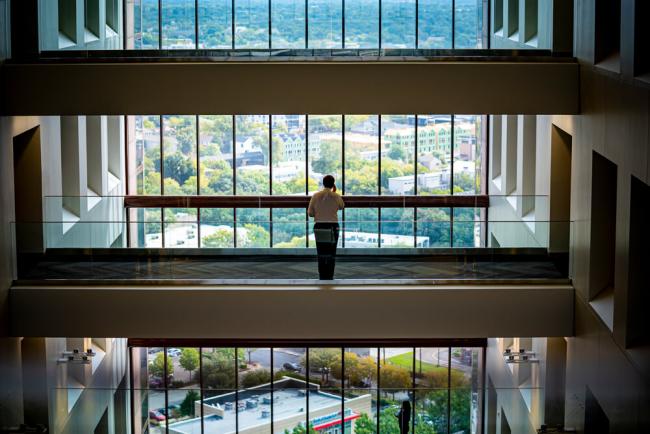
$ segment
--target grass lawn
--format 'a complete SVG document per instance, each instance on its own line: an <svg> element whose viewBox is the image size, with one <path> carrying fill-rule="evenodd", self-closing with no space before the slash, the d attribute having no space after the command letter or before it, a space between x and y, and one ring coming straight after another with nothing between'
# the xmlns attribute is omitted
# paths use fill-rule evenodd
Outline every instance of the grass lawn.
<svg viewBox="0 0 650 434"><path fill-rule="evenodd" d="M409 352L407 353L401 354L387 359L387 363L403 367L410 371L412 369L413 361L413 352ZM437 366L434 363L422 362L416 359L415 362L415 368L417 373L421 372L420 371L420 363L422 373L430 372L438 370L443 371L447 371L447 367Z"/></svg>

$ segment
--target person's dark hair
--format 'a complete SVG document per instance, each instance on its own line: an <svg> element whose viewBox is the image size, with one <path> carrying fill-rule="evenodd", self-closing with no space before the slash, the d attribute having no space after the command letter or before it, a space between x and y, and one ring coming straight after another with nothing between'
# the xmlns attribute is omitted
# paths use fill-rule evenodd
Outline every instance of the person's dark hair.
<svg viewBox="0 0 650 434"><path fill-rule="evenodd" d="M325 177L324 175L322 182L323 186L327 188L331 188L334 187L335 181L334 177L331 175L326 175Z"/></svg>
<svg viewBox="0 0 650 434"><path fill-rule="evenodd" d="M409 400L404 400L402 404L402 409L410 414L411 408L411 404Z"/></svg>

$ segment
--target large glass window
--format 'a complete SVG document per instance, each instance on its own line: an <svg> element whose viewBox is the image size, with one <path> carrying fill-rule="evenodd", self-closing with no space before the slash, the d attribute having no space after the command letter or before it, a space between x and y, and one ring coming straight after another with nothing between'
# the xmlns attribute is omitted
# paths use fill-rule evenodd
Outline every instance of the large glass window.
<svg viewBox="0 0 650 434"><path fill-rule="evenodd" d="M161 0L162 12L162 49L192 49L196 48L195 31L195 0Z"/></svg>
<svg viewBox="0 0 650 434"><path fill-rule="evenodd" d="M144 410L134 412L138 424L156 433L171 432L201 433L201 423L205 433L261 431L279 433L307 431L329 433L399 433L399 427L396 415L404 401L409 401L413 408L410 431L422 434L439 433L476 433L480 431L482 392L483 349L475 347L341 347L241 348L208 346L200 348L167 347L133 348L132 384L138 384L142 388L134 393L134 408Z"/></svg>
<svg viewBox="0 0 650 434"><path fill-rule="evenodd" d="M323 176L329 174L335 177L339 193L345 196L481 195L484 191L485 116L475 115L199 115L129 116L129 194L146 195L200 195L204 196L233 195L310 195L320 189ZM177 238L173 229L192 220L197 227L197 239L187 239L177 245L211 247L305 247L308 243L307 236L308 218L301 208L278 209L272 214L269 209L239 209L239 218L232 208L192 210L192 219L167 210L164 219L150 211L129 213L137 237L131 237L131 245L176 246ZM485 217L481 208L427 208L376 208L347 208L341 216L345 224L340 242L347 247L466 247L483 245ZM156 232L156 224L164 223L164 230ZM166 240L167 230L174 239Z"/></svg>
<svg viewBox="0 0 650 434"><path fill-rule="evenodd" d="M416 23L415 18L416 0L382 0L382 48L415 48L415 33Z"/></svg>
<svg viewBox="0 0 650 434"><path fill-rule="evenodd" d="M236 209L236 217L237 247L246 248L267 248L271 246L270 241L270 209L248 208Z"/></svg>
<svg viewBox="0 0 650 434"><path fill-rule="evenodd" d="M296 49L300 49L305 48L305 41L306 37L305 32L306 28L305 23L305 0L272 0L271 6L272 44L272 48L285 49L289 48Z"/></svg>
<svg viewBox="0 0 650 434"><path fill-rule="evenodd" d="M309 129L309 134L308 138L309 146L309 178L308 180L309 194L312 194L320 189L323 176L330 174L334 177L340 190L342 183L342 115L308 115Z"/></svg>
<svg viewBox="0 0 650 434"><path fill-rule="evenodd" d="M198 46L202 49L228 49L232 48L232 0L199 0L198 17L199 41Z"/></svg>
<svg viewBox="0 0 650 434"><path fill-rule="evenodd" d="M200 214L201 247L208 248L230 248L234 247L234 210L231 208L201 208Z"/></svg>
<svg viewBox="0 0 650 434"><path fill-rule="evenodd" d="M134 0L133 15L134 49L141 49L301 49L305 48L316 49L374 49L378 48L401 49L470 49L483 48L483 0L317 0Z"/></svg>
<svg viewBox="0 0 650 434"><path fill-rule="evenodd" d="M451 216L449 208L417 208L416 235L416 247L451 247Z"/></svg>
<svg viewBox="0 0 650 434"><path fill-rule="evenodd" d="M419 0L418 7L418 48L423 49L452 49L452 31L453 27L452 18L452 4L453 0Z"/></svg>
<svg viewBox="0 0 650 434"><path fill-rule="evenodd" d="M132 234L137 234L137 236L132 235L132 247L159 248L163 247L162 236L162 220L161 209L157 208L134 208L130 210Z"/></svg>
<svg viewBox="0 0 650 434"><path fill-rule="evenodd" d="M342 247L351 248L375 248L380 247L379 230L379 210L376 208L346 208L344 212L343 239ZM339 241L340 246L342 241Z"/></svg>
<svg viewBox="0 0 650 434"><path fill-rule="evenodd" d="M299 208L280 208L272 210L272 225L273 247L278 248L305 248L307 240L306 236L307 226L305 223L306 215L305 209ZM312 247L316 244L311 243Z"/></svg>
<svg viewBox="0 0 650 434"><path fill-rule="evenodd" d="M482 40L483 36L483 9L483 2L480 0L455 0L455 41L454 48L461 49L470 49L483 48Z"/></svg>
<svg viewBox="0 0 650 434"><path fill-rule="evenodd" d="M316 49L331 48L342 48L342 0L308 0L308 20L309 24L308 41L308 48Z"/></svg>
<svg viewBox="0 0 650 434"><path fill-rule="evenodd" d="M451 193L451 158L452 136L451 132L452 118L448 115L417 115L417 122L418 175L417 184L417 191L419 195L445 195Z"/></svg>
<svg viewBox="0 0 650 434"><path fill-rule="evenodd" d="M268 0L235 0L235 48L262 49L269 49L269 4Z"/></svg>
<svg viewBox="0 0 650 434"><path fill-rule="evenodd" d="M199 138L200 176L199 195L233 195L233 116L199 116Z"/></svg>
<svg viewBox="0 0 650 434"><path fill-rule="evenodd" d="M405 115L381 115L381 122L381 188L381 194L386 195L411 195L415 193L415 132L414 117Z"/></svg>
<svg viewBox="0 0 650 434"><path fill-rule="evenodd" d="M168 208L164 210L164 247L183 248L194 248L198 247L198 224L197 209L189 208Z"/></svg>
<svg viewBox="0 0 650 434"><path fill-rule="evenodd" d="M160 49L159 30L159 5L158 0L135 0L134 5L134 49Z"/></svg>
<svg viewBox="0 0 650 434"><path fill-rule="evenodd" d="M415 247L414 242L414 209L410 208L383 208L381 211L381 248L411 248Z"/></svg>
<svg viewBox="0 0 650 434"><path fill-rule="evenodd" d="M264 195L269 194L270 187L269 152L269 115L236 115L236 134L235 152L236 170L236 195Z"/></svg>
<svg viewBox="0 0 650 434"><path fill-rule="evenodd" d="M181 115L183 116L163 116L162 120L163 136L163 158L164 187L163 195L197 195L197 149L196 116Z"/></svg>
<svg viewBox="0 0 650 434"><path fill-rule="evenodd" d="M453 213L454 220L452 229L453 231L453 247L481 247L483 243L482 241L483 237L481 232L482 228L481 215L481 210L478 208L454 208Z"/></svg>
<svg viewBox="0 0 650 434"><path fill-rule="evenodd" d="M306 167L307 147L306 142L305 115L273 115L272 120L272 134L271 138L272 154L272 193L282 195L304 195L306 191Z"/></svg>
<svg viewBox="0 0 650 434"><path fill-rule="evenodd" d="M344 195L371 195L378 194L379 133L378 126L379 120L377 115L346 115L344 119L345 174Z"/></svg>
<svg viewBox="0 0 650 434"><path fill-rule="evenodd" d="M345 5L345 48L375 48L379 46L379 0L346 0Z"/></svg>
<svg viewBox="0 0 650 434"><path fill-rule="evenodd" d="M135 167L132 166L130 176L135 177L135 193L139 195L161 195L161 161L160 130L160 116L134 116L130 118L134 121L135 144L132 148L135 154L130 156L135 162Z"/></svg>
<svg viewBox="0 0 650 434"><path fill-rule="evenodd" d="M482 190L482 185L481 178L483 158L482 134L483 120L482 116L470 115L466 116L460 115L455 115L454 119L453 174L454 194L479 194Z"/></svg>

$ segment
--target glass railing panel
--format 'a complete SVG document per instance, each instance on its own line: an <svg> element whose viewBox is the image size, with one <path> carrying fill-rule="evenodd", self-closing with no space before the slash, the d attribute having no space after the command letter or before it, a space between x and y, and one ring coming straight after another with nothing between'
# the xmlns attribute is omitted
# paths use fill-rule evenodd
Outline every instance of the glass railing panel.
<svg viewBox="0 0 650 434"><path fill-rule="evenodd" d="M143 220L88 222L61 221L12 223L12 233L17 251L24 253L34 253L58 249L139 249L143 248L184 249L212 248L263 249L275 248L290 249L302 249L306 247L315 248L313 222L301 219L305 212L301 209L276 209L271 220L268 209L238 209L236 220L212 221L197 221L195 215L189 215L187 209L169 208L164 222L160 222L158 209L140 209L136 214ZM568 240L574 223L541 221L534 222L535 231L531 231L529 222L472 220L428 221L440 216L426 216L421 209L417 210L418 219L412 219L413 209L394 209L382 210L380 220L378 209L346 209L346 220L342 220L338 247L346 249L394 249L413 248L421 250L444 248L518 248L541 249L548 252L569 255ZM350 214L360 214L363 219L347 218ZM398 220L391 217L407 216Z"/></svg>

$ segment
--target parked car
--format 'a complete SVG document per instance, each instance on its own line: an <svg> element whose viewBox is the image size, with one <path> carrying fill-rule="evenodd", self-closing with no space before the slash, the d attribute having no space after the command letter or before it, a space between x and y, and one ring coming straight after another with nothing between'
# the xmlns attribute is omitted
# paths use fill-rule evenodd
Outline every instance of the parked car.
<svg viewBox="0 0 650 434"><path fill-rule="evenodd" d="M149 413L149 418L159 422L164 421L166 420L166 416L161 413L160 411L156 410L150 410Z"/></svg>
<svg viewBox="0 0 650 434"><path fill-rule="evenodd" d="M168 408L160 408L156 410L153 410L165 416L169 416L168 412L180 411L180 405L176 404L169 404ZM173 417L173 412L172 415Z"/></svg>
<svg viewBox="0 0 650 434"><path fill-rule="evenodd" d="M181 352L181 350L177 348L169 348L167 351L168 356L175 357L176 357L180 356Z"/></svg>
<svg viewBox="0 0 650 434"><path fill-rule="evenodd" d="M288 362L283 364L283 369L290 371L299 372L301 371L301 366L297 363L292 362Z"/></svg>

